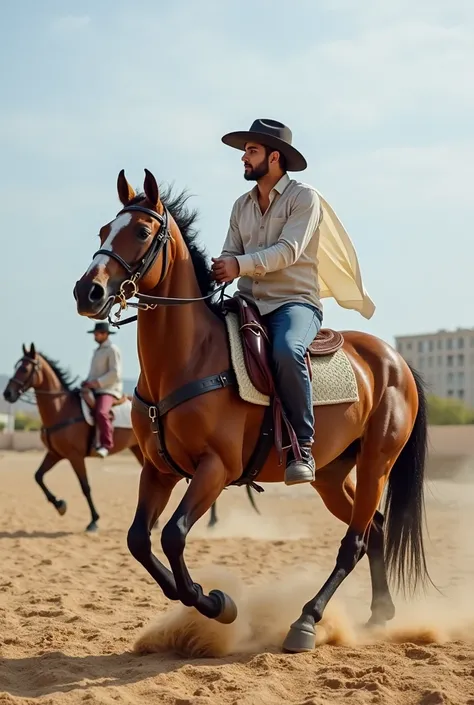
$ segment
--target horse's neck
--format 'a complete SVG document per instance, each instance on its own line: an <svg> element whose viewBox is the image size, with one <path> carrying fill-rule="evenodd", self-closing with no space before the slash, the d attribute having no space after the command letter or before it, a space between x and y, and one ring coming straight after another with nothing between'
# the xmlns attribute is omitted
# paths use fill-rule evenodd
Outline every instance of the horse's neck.
<svg viewBox="0 0 474 705"><path fill-rule="evenodd" d="M72 393L64 389L60 381L54 372L46 362L42 360L43 377L41 384L35 387L37 406L44 425L46 426L54 423L74 406Z"/></svg>
<svg viewBox="0 0 474 705"><path fill-rule="evenodd" d="M155 310L140 311L138 317L138 350L141 372L138 384L138 392L150 400L157 401L163 399L166 395L190 381L225 371L229 364L224 323L208 308L204 301L176 306L158 306ZM172 270L160 286L152 294L162 296L184 298L200 298L201 294L196 278L193 266L189 257L173 262Z"/></svg>

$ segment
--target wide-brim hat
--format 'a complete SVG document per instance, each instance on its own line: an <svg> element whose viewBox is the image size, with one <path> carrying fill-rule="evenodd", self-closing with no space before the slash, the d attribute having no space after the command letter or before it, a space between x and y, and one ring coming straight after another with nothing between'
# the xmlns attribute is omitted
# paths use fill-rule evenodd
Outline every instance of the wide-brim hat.
<svg viewBox="0 0 474 705"><path fill-rule="evenodd" d="M109 327L109 323L107 322L97 322L95 325L94 329L92 330L87 331L88 334L94 334L92 333L100 332L107 333L111 335L115 334L115 332L110 330Z"/></svg>
<svg viewBox="0 0 474 705"><path fill-rule="evenodd" d="M248 131L236 131L228 133L222 137L222 142L227 145L245 152L245 146L247 142L252 141L275 149L285 156L288 171L303 171L308 166L305 157L292 145L292 133L289 127L280 122L270 119L256 119L252 124Z"/></svg>

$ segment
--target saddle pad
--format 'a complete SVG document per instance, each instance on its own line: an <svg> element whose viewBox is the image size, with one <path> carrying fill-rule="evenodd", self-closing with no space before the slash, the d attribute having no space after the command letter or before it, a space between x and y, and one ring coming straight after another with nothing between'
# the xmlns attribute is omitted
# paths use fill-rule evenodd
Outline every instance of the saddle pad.
<svg viewBox="0 0 474 705"><path fill-rule="evenodd" d="M334 353L324 356L311 357L313 406L356 402L359 398L357 383L352 366L344 350L341 348ZM264 406L269 406L270 401L269 397L260 393L253 385L247 371L240 332L238 315L234 313L226 313L226 322L231 354L232 366L236 375L240 397L245 401Z"/></svg>
<svg viewBox="0 0 474 705"><path fill-rule="evenodd" d="M115 428L125 428L130 429L132 428L131 417L131 402L128 398L126 401L119 405L112 407L112 415L113 413L112 426ZM81 400L82 412L86 421L90 426L94 426L95 422L91 410L83 398Z"/></svg>

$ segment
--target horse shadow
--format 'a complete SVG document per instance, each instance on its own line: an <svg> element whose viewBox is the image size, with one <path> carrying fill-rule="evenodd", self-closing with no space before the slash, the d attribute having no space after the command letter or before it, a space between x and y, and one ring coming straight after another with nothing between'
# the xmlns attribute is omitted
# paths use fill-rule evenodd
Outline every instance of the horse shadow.
<svg viewBox="0 0 474 705"><path fill-rule="evenodd" d="M44 538L49 539L54 539L72 536L74 532L68 531L32 531L30 532L22 530L18 530L16 531L0 531L0 539L19 539L21 538L38 539Z"/></svg>
<svg viewBox="0 0 474 705"><path fill-rule="evenodd" d="M81 692L85 695L90 688L118 687L132 684L154 678L158 675L174 672L191 663L195 667L212 665L216 666L247 661L250 655L237 655L222 659L182 659L171 653L140 655L128 651L120 654L75 656L65 654L59 651L55 651L36 656L21 658L0 658L0 689L15 697L30 698L53 695L59 693Z"/></svg>

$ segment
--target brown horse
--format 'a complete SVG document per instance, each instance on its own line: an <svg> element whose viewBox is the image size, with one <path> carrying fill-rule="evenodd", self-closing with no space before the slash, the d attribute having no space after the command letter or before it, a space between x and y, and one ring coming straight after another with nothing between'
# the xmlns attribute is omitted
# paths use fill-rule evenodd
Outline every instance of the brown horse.
<svg viewBox="0 0 474 705"><path fill-rule="evenodd" d="M30 388L34 389L42 422L41 439L47 450L42 462L35 474L35 479L44 493L48 501L52 503L60 515L64 515L68 509L65 501L57 498L44 484L44 475L63 459L68 459L77 477L91 513L91 520L86 529L87 532L97 531L99 516L92 499L91 490L88 480L85 458L91 455L92 440L94 431L85 419L81 408L80 391L72 385L70 378L58 365L43 354L38 353L33 343L29 351L23 345L23 356L17 364L14 375L8 382L4 391L4 397L7 402L14 403ZM126 449L130 449L141 465L143 461L143 456L132 428L114 428L114 443L111 454L119 453Z"/></svg>
<svg viewBox="0 0 474 705"><path fill-rule="evenodd" d="M192 580L183 557L187 536L191 528L228 485L245 481L246 470L258 443L265 413L263 407L241 400L233 379L228 337L220 303L215 301L215 286L206 258L195 242L194 213L186 210L183 194L172 200L169 193L160 195L155 177L145 169L144 193L137 196L121 171L116 185L123 208L116 217L100 229L100 247L87 271L73 287L79 314L96 319L107 319L115 302L125 307L128 299L137 295L139 375L132 411L133 426L145 459L141 475L137 510L128 534L129 550L160 586L167 597L193 607L206 616L228 624L237 617L237 608L230 597L218 589L207 594ZM315 406L316 443L313 450L317 469L314 485L329 511L348 526L336 559L334 570L291 628L282 648L293 653L314 648L316 627L331 596L364 555L368 555L372 584L371 624L383 624L395 615L387 578L411 593L429 580L422 536L425 459L427 432L425 397L421 381L395 349L373 335L345 331L343 348L355 372L359 399L353 403ZM163 529L160 541L171 568L171 572L152 553L150 530L165 507L177 482L184 476L191 479L183 499ZM264 460L259 476L261 482L283 482L284 468L273 444ZM387 491L384 516L378 510L385 487ZM351 481L350 470L357 466L357 485Z"/></svg>
<svg viewBox="0 0 474 705"><path fill-rule="evenodd" d="M33 343L29 351L23 345L23 356L15 366L15 374L8 382L4 391L4 397L7 402L14 403L27 391L31 388L35 390L39 410L42 421L42 440L48 451L34 477L47 498L62 516L67 512L67 505L64 500L56 498L45 485L43 476L62 459L68 459L76 474L91 511L91 521L86 530L90 532L97 530L99 516L94 506L88 481L85 459L89 454L93 431L85 420L80 407L80 390L73 387L67 373L59 367L58 363L37 352ZM112 454L118 453L125 449L129 448L142 466L143 457L133 430L126 428L116 428L114 432L114 445ZM212 528L218 523L216 503L211 508L208 527ZM246 487L249 500L256 513L260 513L255 503L250 487Z"/></svg>

